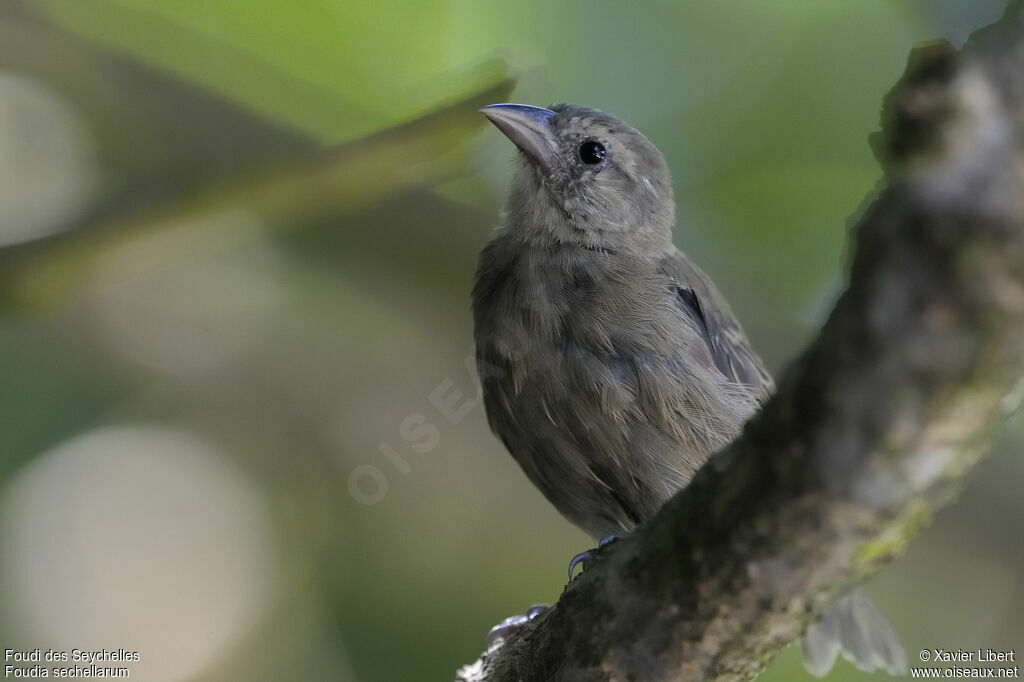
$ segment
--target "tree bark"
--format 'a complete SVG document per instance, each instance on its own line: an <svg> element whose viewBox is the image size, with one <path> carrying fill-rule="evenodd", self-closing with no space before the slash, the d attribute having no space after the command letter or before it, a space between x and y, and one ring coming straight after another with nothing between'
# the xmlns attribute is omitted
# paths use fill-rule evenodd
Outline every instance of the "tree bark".
<svg viewBox="0 0 1024 682"><path fill-rule="evenodd" d="M961 52L941 42L914 49L904 76L885 100L881 134L872 142L885 171L885 187L856 223L849 284L815 342L784 372L777 392L736 441L709 461L687 488L638 531L601 550L599 560L567 586L556 606L458 672L457 680L752 680L782 648L796 639L833 600L898 556L940 507L951 500L1024 390L1024 16L1018 7L997 24L976 34Z"/></svg>

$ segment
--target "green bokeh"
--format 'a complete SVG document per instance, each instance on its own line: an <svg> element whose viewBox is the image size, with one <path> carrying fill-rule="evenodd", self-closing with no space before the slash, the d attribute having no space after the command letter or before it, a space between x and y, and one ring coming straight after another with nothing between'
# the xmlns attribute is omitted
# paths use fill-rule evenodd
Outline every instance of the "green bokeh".
<svg viewBox="0 0 1024 682"><path fill-rule="evenodd" d="M944 36L958 42L1002 13L1004 2L898 1L540 2L499 3L308 0L10 0L0 7L0 76L15 75L55 98L82 123L96 190L52 238L3 246L4 226L26 219L0 187L0 497L52 447L97 427L140 422L187 429L218 445L259 492L272 515L277 561L273 607L197 675L195 680L443 680L478 655L486 630L504 617L558 597L567 559L589 542L551 509L489 433L479 405L453 424L436 405L437 393L474 392L465 361L472 345L468 300L476 254L499 217L513 151L475 112L495 99L537 103L568 101L606 108L635 124L664 151L673 170L679 215L676 240L715 277L773 370L783 367L820 322L843 278L848 224L881 178L866 139L876 129L880 103L917 41ZM942 515L917 544L869 587L912 654L924 647L1010 648L1024 639L1022 593L1020 423L955 507ZM44 205L57 193L46 173L6 153L16 140L42 140L48 133L20 117L0 78L0 173L39 173L31 201ZM360 464L377 468L388 486L378 504L361 505L349 490L350 475ZM4 593L0 598L0 640L21 642L33 632ZM420 453L402 426L412 414L437 428L437 446ZM762 680L805 679L796 650L788 650ZM829 680L865 678L842 663Z"/></svg>

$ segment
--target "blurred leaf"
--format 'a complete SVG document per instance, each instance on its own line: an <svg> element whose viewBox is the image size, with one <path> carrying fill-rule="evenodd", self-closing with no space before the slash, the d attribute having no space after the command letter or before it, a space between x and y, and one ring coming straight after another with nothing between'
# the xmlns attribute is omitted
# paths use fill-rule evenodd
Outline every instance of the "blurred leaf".
<svg viewBox="0 0 1024 682"><path fill-rule="evenodd" d="M464 60L453 62L445 49L445 34L457 25L446 0L409 3L398 0L381 0L371 3L307 0L300 8L273 0L181 0L171 3L154 0L42 0L31 5L64 28L155 67L224 95L269 117L325 140L337 141L392 125L452 94L482 88L499 76L495 68L454 71Z"/></svg>
<svg viewBox="0 0 1024 682"><path fill-rule="evenodd" d="M80 356L70 356L64 347L59 348L36 335L26 334L4 328L0 330L0 372L4 377L4 389L0 394L0 412L3 426L0 430L0 483L31 456L95 423L118 397L118 390L112 377L89 376L79 365Z"/></svg>
<svg viewBox="0 0 1024 682"><path fill-rule="evenodd" d="M33 307L55 304L76 292L84 274L105 250L136 234L159 230L175 230L183 219L227 207L245 206L267 217L275 228L288 228L324 216L339 216L370 204L403 187L422 184L463 171L463 164L454 162L451 151L484 124L477 111L483 105L505 99L513 84L506 79L462 100L400 126L343 145L309 154L305 159L211 181L203 191L122 222L93 224L89 219L73 231L51 238L0 250L0 284L8 306Z"/></svg>
<svg viewBox="0 0 1024 682"><path fill-rule="evenodd" d="M207 91L168 76L78 38L31 15L22 0L7 0L0 4L0 69L34 79L64 99L83 119L93 137L105 178L104 199L81 223L96 222L124 213L125 209L143 207L200 185L208 179L265 161L300 157L318 148L310 139L259 117Z"/></svg>

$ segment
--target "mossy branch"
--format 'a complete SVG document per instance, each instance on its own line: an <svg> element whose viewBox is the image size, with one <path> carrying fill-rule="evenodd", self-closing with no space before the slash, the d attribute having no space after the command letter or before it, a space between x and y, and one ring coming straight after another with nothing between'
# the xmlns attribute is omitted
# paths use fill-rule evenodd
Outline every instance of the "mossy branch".
<svg viewBox="0 0 1024 682"><path fill-rule="evenodd" d="M1024 14L1015 10L996 25L976 34L961 52L941 43L914 50L905 75L886 99L876 151L885 169L885 188L856 224L849 284L817 339L783 374L777 393L734 443L711 459L692 483L637 532L603 549L599 561L567 587L556 606L458 673L458 680L751 680L833 600L899 554L960 487L962 479L988 449L994 433L1022 398L1024 369Z"/></svg>

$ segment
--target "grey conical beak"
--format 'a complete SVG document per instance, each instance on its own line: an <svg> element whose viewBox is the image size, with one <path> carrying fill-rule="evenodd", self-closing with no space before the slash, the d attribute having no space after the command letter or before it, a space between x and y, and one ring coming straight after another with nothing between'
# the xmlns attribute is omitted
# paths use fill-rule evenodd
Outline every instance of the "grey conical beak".
<svg viewBox="0 0 1024 682"><path fill-rule="evenodd" d="M552 170L558 149L557 139L553 123L557 113L547 109L528 105L506 103L487 106L479 110L520 149L546 170Z"/></svg>

